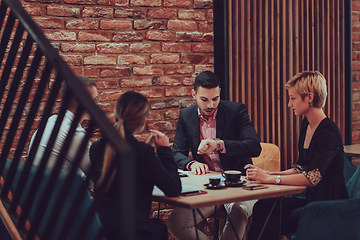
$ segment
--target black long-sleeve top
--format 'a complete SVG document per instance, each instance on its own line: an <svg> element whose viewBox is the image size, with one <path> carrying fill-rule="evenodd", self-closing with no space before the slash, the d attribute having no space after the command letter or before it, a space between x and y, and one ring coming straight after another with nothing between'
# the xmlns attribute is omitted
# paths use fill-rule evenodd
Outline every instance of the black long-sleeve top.
<svg viewBox="0 0 360 240"><path fill-rule="evenodd" d="M135 181L136 215L136 235L137 239L152 239L151 235L151 231L149 223L152 198L152 193L154 186L158 187L168 196L174 197L180 195L181 191L181 183L179 175L177 171L177 167L173 159L172 153L170 147L161 147L157 148L157 156L152 146L136 140L131 133L126 132L126 139L134 152L135 156L135 168L134 177ZM110 229L106 235L108 240L116 239L118 224L118 209L120 202L118 198L119 187L117 179L119 176L117 173L108 191L104 195L101 202L101 206L98 212L105 229ZM98 170L94 180L96 183L102 164L104 155L105 147L105 141L100 139L99 141L92 144L90 151L90 158L93 163L97 162Z"/></svg>

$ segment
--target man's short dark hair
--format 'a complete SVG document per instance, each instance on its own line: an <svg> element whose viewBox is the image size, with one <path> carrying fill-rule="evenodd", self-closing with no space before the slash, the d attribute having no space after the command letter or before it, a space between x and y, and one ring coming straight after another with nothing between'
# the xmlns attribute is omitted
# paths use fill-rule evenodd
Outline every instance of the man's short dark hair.
<svg viewBox="0 0 360 240"><path fill-rule="evenodd" d="M82 83L84 87L89 87L93 86L97 87L96 83L90 78L81 76L77 76L77 79ZM66 89L67 91L67 86L66 81L64 81L61 89L61 97L63 101L65 99Z"/></svg>
<svg viewBox="0 0 360 240"><path fill-rule="evenodd" d="M209 89L215 88L219 86L220 86L220 80L216 74L210 71L204 71L200 73L199 73L196 78L195 80L194 87L195 92L197 91L198 87L201 87Z"/></svg>

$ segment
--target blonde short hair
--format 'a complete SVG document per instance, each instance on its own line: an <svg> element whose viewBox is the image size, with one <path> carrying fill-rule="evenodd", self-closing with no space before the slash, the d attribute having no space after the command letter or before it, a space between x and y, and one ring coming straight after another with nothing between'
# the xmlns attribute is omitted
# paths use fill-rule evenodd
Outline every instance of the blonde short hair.
<svg viewBox="0 0 360 240"><path fill-rule="evenodd" d="M301 95L303 100L307 94L311 93L314 95L313 104L311 104L315 107L320 108L324 107L327 95L327 91L326 80L320 72L316 71L304 71L297 74L287 81L285 85L286 89L295 86L297 93Z"/></svg>

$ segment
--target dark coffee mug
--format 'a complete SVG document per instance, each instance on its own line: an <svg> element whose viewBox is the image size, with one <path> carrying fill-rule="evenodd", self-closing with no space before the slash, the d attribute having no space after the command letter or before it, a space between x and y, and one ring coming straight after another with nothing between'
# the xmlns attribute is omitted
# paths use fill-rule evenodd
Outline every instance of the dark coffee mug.
<svg viewBox="0 0 360 240"><path fill-rule="evenodd" d="M210 177L209 180L209 184L212 186L218 186L220 183L221 178L219 177Z"/></svg>
<svg viewBox="0 0 360 240"><path fill-rule="evenodd" d="M232 183L237 182L239 181L241 176L241 172L236 170L227 170L222 173L222 175L226 180L226 182L230 182Z"/></svg>

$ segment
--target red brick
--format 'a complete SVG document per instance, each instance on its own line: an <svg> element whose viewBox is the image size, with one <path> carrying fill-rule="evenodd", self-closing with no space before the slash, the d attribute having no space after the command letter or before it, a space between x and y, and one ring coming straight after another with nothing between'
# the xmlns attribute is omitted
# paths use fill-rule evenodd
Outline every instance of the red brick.
<svg viewBox="0 0 360 240"><path fill-rule="evenodd" d="M199 32L176 32L176 41L181 42L197 42L201 41L201 43L204 39L203 38L203 34Z"/></svg>
<svg viewBox="0 0 360 240"><path fill-rule="evenodd" d="M39 25L40 28L47 29L62 29L64 24L62 19L57 18L43 17L36 17L32 19Z"/></svg>
<svg viewBox="0 0 360 240"><path fill-rule="evenodd" d="M100 95L101 95L101 102L114 101L116 101L123 93L123 91L121 90L117 90L113 91L102 91Z"/></svg>
<svg viewBox="0 0 360 240"><path fill-rule="evenodd" d="M192 44L191 45L191 51L193 52L197 52L206 53L204 52L212 53L214 50L213 44L211 43L194 43Z"/></svg>
<svg viewBox="0 0 360 240"><path fill-rule="evenodd" d="M100 71L100 77L104 78L107 77L116 77L129 76L131 73L131 69L127 67L123 67L121 68L101 68Z"/></svg>
<svg viewBox="0 0 360 240"><path fill-rule="evenodd" d="M96 20L82 19L78 19L76 20L72 20L66 21L65 25L66 29L75 29L82 30L87 29L91 30L98 29L98 21Z"/></svg>
<svg viewBox="0 0 360 240"><path fill-rule="evenodd" d="M153 54L149 57L151 58L151 63L154 64L160 64L175 63L179 63L180 59L180 56L177 54Z"/></svg>
<svg viewBox="0 0 360 240"><path fill-rule="evenodd" d="M161 5L161 0L130 0L130 6L135 7L160 7Z"/></svg>
<svg viewBox="0 0 360 240"><path fill-rule="evenodd" d="M161 114L161 112L159 111L153 110L149 112L148 120L153 120L151 121L160 120L164 120L160 117L162 117Z"/></svg>
<svg viewBox="0 0 360 240"><path fill-rule="evenodd" d="M185 77L183 81L183 85L191 85L192 86L193 85L195 81L195 77Z"/></svg>
<svg viewBox="0 0 360 240"><path fill-rule="evenodd" d="M352 26L352 31L355 32L360 32L360 23L353 23Z"/></svg>
<svg viewBox="0 0 360 240"><path fill-rule="evenodd" d="M61 51L65 52L82 53L91 53L95 52L95 44L88 44L70 43L62 43L61 46Z"/></svg>
<svg viewBox="0 0 360 240"><path fill-rule="evenodd" d="M42 3L60 3L61 0L41 0ZM37 2L40 0L26 0L29 2Z"/></svg>
<svg viewBox="0 0 360 240"><path fill-rule="evenodd" d="M203 35L204 41L213 43L214 39L214 35L212 31L211 33L206 33Z"/></svg>
<svg viewBox="0 0 360 240"><path fill-rule="evenodd" d="M126 64L124 65L131 64L148 64L150 61L150 57L148 55L130 54L128 55L122 55L118 56L118 63L121 64Z"/></svg>
<svg viewBox="0 0 360 240"><path fill-rule="evenodd" d="M213 7L213 0L194 0L194 8L207 8L212 9Z"/></svg>
<svg viewBox="0 0 360 240"><path fill-rule="evenodd" d="M169 20L167 26L167 27L169 30L182 31L196 31L197 29L197 24L195 21L185 20Z"/></svg>
<svg viewBox="0 0 360 240"><path fill-rule="evenodd" d="M177 120L179 117L179 109L169 109L165 111L164 115L165 119L173 119Z"/></svg>
<svg viewBox="0 0 360 240"><path fill-rule="evenodd" d="M158 29L163 30L164 28L164 21L154 20L149 20L143 19L145 20L135 20L134 23L134 29L136 30L153 29Z"/></svg>
<svg viewBox="0 0 360 240"><path fill-rule="evenodd" d="M143 40L144 39L143 34L144 33L140 32L133 31L131 32L119 32L114 35L112 40L114 41L123 42L139 42Z"/></svg>
<svg viewBox="0 0 360 240"><path fill-rule="evenodd" d="M135 88L134 91L142 94L148 98L159 98L164 96L164 92L163 88L155 88L153 87L149 89L147 88Z"/></svg>
<svg viewBox="0 0 360 240"><path fill-rule="evenodd" d="M194 5L193 4L192 0L164 0L164 7L173 7L186 8L190 8Z"/></svg>
<svg viewBox="0 0 360 240"><path fill-rule="evenodd" d="M164 69L164 73L167 74L171 75L172 74L192 74L193 72L193 67L189 65L174 65L172 66L165 66Z"/></svg>
<svg viewBox="0 0 360 240"><path fill-rule="evenodd" d="M154 85L161 85L176 86L181 84L181 79L180 77L168 76L162 76L159 78L155 78L153 82Z"/></svg>
<svg viewBox="0 0 360 240"><path fill-rule="evenodd" d="M207 12L207 19L209 22L213 22L213 9L208 9Z"/></svg>
<svg viewBox="0 0 360 240"><path fill-rule="evenodd" d="M188 43L162 43L162 51L165 52L176 52L183 53L190 52L191 48L191 45Z"/></svg>
<svg viewBox="0 0 360 240"><path fill-rule="evenodd" d="M148 87L152 86L152 77L146 77L142 76L140 77L134 77L126 78L122 78L121 82L121 86L122 88L126 88L131 87L131 88L142 87Z"/></svg>
<svg viewBox="0 0 360 240"><path fill-rule="evenodd" d="M201 64L208 63L208 59L209 59L207 55L203 54L194 54L188 53L190 54L181 54L181 63L188 64Z"/></svg>
<svg viewBox="0 0 360 240"><path fill-rule="evenodd" d="M113 8L105 7L85 7L82 12L82 16L85 17L90 17L97 18L95 17L112 18L113 16Z"/></svg>
<svg viewBox="0 0 360 240"><path fill-rule="evenodd" d="M354 132L353 130L352 134L352 138L353 144L355 141L359 141L360 139L360 132Z"/></svg>
<svg viewBox="0 0 360 240"><path fill-rule="evenodd" d="M214 72L214 66L212 65L195 65L195 70L194 75L196 76L201 72L206 71L210 71Z"/></svg>
<svg viewBox="0 0 360 240"><path fill-rule="evenodd" d="M79 41L93 41L102 42L100 41L106 42L110 41L111 37L111 33L110 32L94 31L80 31L78 35Z"/></svg>
<svg viewBox="0 0 360 240"><path fill-rule="evenodd" d="M159 9L155 8L152 8L148 9L147 17L150 19L176 19L177 15L177 11L174 9L167 9L161 8Z"/></svg>
<svg viewBox="0 0 360 240"><path fill-rule="evenodd" d="M170 108L175 108L179 107L179 104L177 100L171 99L166 98L164 99L158 100L154 100L150 99L151 110L159 109Z"/></svg>
<svg viewBox="0 0 360 240"><path fill-rule="evenodd" d="M360 82L354 82L353 80L352 84L352 88L353 92L355 90L360 90Z"/></svg>
<svg viewBox="0 0 360 240"><path fill-rule="evenodd" d="M89 4L93 5L96 4L96 0L64 0L64 3L75 4L79 4L79 5L83 4L87 4L91 5Z"/></svg>
<svg viewBox="0 0 360 240"><path fill-rule="evenodd" d="M132 28L132 22L128 20L101 20L100 23L100 28L102 29L119 30L131 30Z"/></svg>
<svg viewBox="0 0 360 240"><path fill-rule="evenodd" d="M189 99L183 98L179 101L179 104L181 108L185 108L193 105L196 103L194 99L191 97L187 98Z"/></svg>
<svg viewBox="0 0 360 240"><path fill-rule="evenodd" d="M111 102L109 103L102 103L102 102L99 104L98 105L104 113L105 112L113 112L114 108L115 108L115 104ZM112 119L114 118L110 119L111 122L115 121Z"/></svg>
<svg viewBox="0 0 360 240"><path fill-rule="evenodd" d="M356 111L360 111L360 103L353 103L352 109L354 113L355 110Z"/></svg>
<svg viewBox="0 0 360 240"><path fill-rule="evenodd" d="M148 129L151 130L167 131L176 130L176 125L175 121L156 121L158 122L150 123L148 125Z"/></svg>
<svg viewBox="0 0 360 240"><path fill-rule="evenodd" d="M76 34L75 32L63 30L61 31L45 30L44 33L47 38L51 41L75 41L76 39Z"/></svg>
<svg viewBox="0 0 360 240"><path fill-rule="evenodd" d="M180 9L178 12L178 18L181 19L189 19L193 20L202 21L206 20L206 11L204 10L184 10Z"/></svg>
<svg viewBox="0 0 360 240"><path fill-rule="evenodd" d="M80 15L80 8L76 7L66 6L62 6L58 4L56 5L51 5L47 6L47 15L61 17L71 17L78 18Z"/></svg>
<svg viewBox="0 0 360 240"><path fill-rule="evenodd" d="M156 52L160 52L160 43L134 43L130 45L130 52L133 53L145 53Z"/></svg>
<svg viewBox="0 0 360 240"><path fill-rule="evenodd" d="M117 57L113 56L97 55L95 56L85 56L84 59L84 65L116 65L116 58Z"/></svg>
<svg viewBox="0 0 360 240"><path fill-rule="evenodd" d="M119 81L116 77L116 79L107 79L95 80L98 89L118 89L119 87ZM114 108L112 108L111 110L112 112Z"/></svg>
<svg viewBox="0 0 360 240"><path fill-rule="evenodd" d="M199 22L199 31L202 32L213 32L213 23L211 22Z"/></svg>
<svg viewBox="0 0 360 240"><path fill-rule="evenodd" d="M141 10L135 9L115 9L114 17L117 18L128 18L141 19L144 14Z"/></svg>
<svg viewBox="0 0 360 240"><path fill-rule="evenodd" d="M145 35L145 38L149 40L156 41L174 41L175 39L175 34L176 33L167 31L153 30L148 30Z"/></svg>
<svg viewBox="0 0 360 240"><path fill-rule="evenodd" d="M97 74L98 69L96 68L79 67L72 67L72 71L73 71L75 75L89 77L95 77L99 76Z"/></svg>
<svg viewBox="0 0 360 240"><path fill-rule="evenodd" d="M353 61L352 66L352 70L355 71L359 71L360 69L360 62L358 61Z"/></svg>
<svg viewBox="0 0 360 240"><path fill-rule="evenodd" d="M39 16L43 15L46 11L45 10L42 6L40 6L29 4L23 4L24 9L31 15L34 16Z"/></svg>
<svg viewBox="0 0 360 240"><path fill-rule="evenodd" d="M129 51L129 46L128 44L114 43L105 43L101 44L97 44L96 47L98 53L106 53L104 54L111 53L128 53Z"/></svg>
<svg viewBox="0 0 360 240"><path fill-rule="evenodd" d="M120 7L118 6L124 7L129 6L128 2L130 1L127 0L98 0L97 3L99 5L110 5Z"/></svg>
<svg viewBox="0 0 360 240"><path fill-rule="evenodd" d="M161 75L163 72L163 68L162 66L158 66L149 65L145 66L134 66L133 69L133 74L136 75Z"/></svg>
<svg viewBox="0 0 360 240"><path fill-rule="evenodd" d="M61 55L67 64L72 65L79 66L83 64L83 57L80 55Z"/></svg>
<svg viewBox="0 0 360 240"><path fill-rule="evenodd" d="M355 11L360 11L360 2L352 1L352 9L353 13Z"/></svg>

